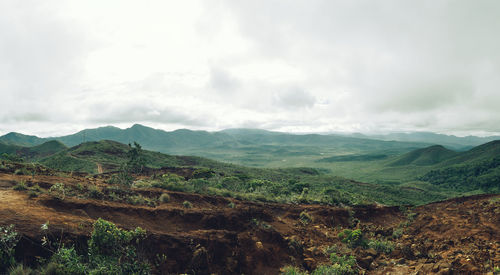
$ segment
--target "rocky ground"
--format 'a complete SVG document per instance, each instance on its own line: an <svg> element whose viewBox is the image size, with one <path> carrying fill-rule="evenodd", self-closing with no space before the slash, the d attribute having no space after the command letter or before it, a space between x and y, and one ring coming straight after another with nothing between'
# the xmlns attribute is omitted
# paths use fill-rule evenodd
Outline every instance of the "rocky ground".
<svg viewBox="0 0 500 275"><path fill-rule="evenodd" d="M40 225L50 222L50 236L54 241L85 246L95 219L102 218L111 221L123 228L130 229L140 226L146 230L148 235L140 250L152 259L155 272L165 274L193 273L200 274L279 274L285 265L298 266L305 270L311 270L322 264L328 264L330 252L356 256L358 272L368 274L493 274L494 268L500 266L500 195L481 195L454 199L416 207L389 207L376 205L341 208L317 205L301 205L251 202L221 197L167 191L153 188L134 190L147 198L157 198L164 193L170 194L170 201L151 206L89 198L75 194L67 194L62 200L44 192L57 182L87 192L86 185L93 185L103 190L107 185L104 178L39 171L36 176L13 175L12 171L1 171L0 176L0 226L14 224L17 231L23 236L16 251L18 260L28 264L34 264L37 258L49 255L40 244L46 233L41 232ZM348 228L361 230L366 240L381 241L391 244L392 248L384 252L373 248L353 247L342 242L338 234ZM17 191L11 188L23 180L29 188L38 184L42 190L38 196L30 195L29 190ZM186 207L185 201L191 202L192 207Z"/></svg>

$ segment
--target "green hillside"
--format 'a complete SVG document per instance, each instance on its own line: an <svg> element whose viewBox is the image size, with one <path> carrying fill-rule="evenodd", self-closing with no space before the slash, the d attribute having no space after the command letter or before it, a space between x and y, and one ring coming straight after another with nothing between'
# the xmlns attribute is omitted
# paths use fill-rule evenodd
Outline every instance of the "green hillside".
<svg viewBox="0 0 500 275"><path fill-rule="evenodd" d="M334 135L305 134L301 135L252 129L233 129L216 132L195 131L184 129L168 132L136 124L129 128L123 129L110 126L84 130L72 135L44 139L40 139L15 133L8 134L0 139L7 139L13 144L18 140L20 144L28 143L37 144L42 141L53 139L60 141L68 146L75 146L85 141L111 140L127 144L135 141L139 143L146 149L169 154L182 155L194 155L247 166L276 168L281 167L292 167L315 166L315 162L327 156L332 157L340 155L359 154L357 155L376 154L394 155L429 146L425 143L386 141Z"/></svg>
<svg viewBox="0 0 500 275"><path fill-rule="evenodd" d="M57 153L41 160L40 163L48 167L64 171L76 171L92 173L97 173L98 164L102 166L105 171L118 170L122 164L127 162L129 146L115 141L105 140L97 142L86 142ZM216 162L195 157L183 157L166 155L161 153L143 150L142 156L144 159L146 166L153 168L158 168L168 166L174 167L179 166L190 165L195 166L201 163L206 164L214 163Z"/></svg>
<svg viewBox="0 0 500 275"><path fill-rule="evenodd" d="M457 156L446 161L424 175L420 177L420 179L442 187L450 189L467 191L480 189L489 192L497 193L500 192L500 140L496 140L482 145L457 155Z"/></svg>
<svg viewBox="0 0 500 275"><path fill-rule="evenodd" d="M47 141L46 139L41 138L34 136L26 135L18 133L12 132L0 137L0 142L1 142L8 145L14 145L26 147L30 147L32 146L39 145Z"/></svg>
<svg viewBox="0 0 500 275"><path fill-rule="evenodd" d="M449 159L457 155L457 153L448 149L447 149L440 145L433 146L415 150L405 154L399 157L394 161L389 164L389 166L394 166L415 165L420 166L433 165Z"/></svg>
<svg viewBox="0 0 500 275"><path fill-rule="evenodd" d="M145 150L141 150L141 154L145 167L155 168L166 167L176 167L186 169L190 169L203 176L199 179L191 179L181 184L165 185L164 188L173 188L173 190L203 192L213 194L238 197L246 199L288 202L308 202L338 204L380 203L393 205L398 204L418 204L447 198L452 195L443 193L439 188L420 189L403 186L395 186L384 184L370 184L362 183L329 174L325 171L311 168L298 168L272 169L252 168L215 161L199 157L174 156ZM42 164L49 167L66 171L78 171L92 173L97 173L98 164L107 171L120 171L122 166L129 160L130 146L113 141L101 141L99 142L87 142L65 150L42 160Z"/></svg>
<svg viewBox="0 0 500 275"><path fill-rule="evenodd" d="M30 161L35 161L45 157L49 156L66 149L67 147L59 141L51 140L53 141L48 141L39 145L34 146L30 147L26 147L15 145L8 145L4 143L0 142L0 154L7 154L11 157L15 157Z"/></svg>

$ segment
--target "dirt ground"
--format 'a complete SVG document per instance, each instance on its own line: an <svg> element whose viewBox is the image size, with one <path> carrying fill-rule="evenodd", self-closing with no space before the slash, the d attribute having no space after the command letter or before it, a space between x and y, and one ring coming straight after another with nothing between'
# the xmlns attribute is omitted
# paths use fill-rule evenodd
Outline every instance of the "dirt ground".
<svg viewBox="0 0 500 275"><path fill-rule="evenodd" d="M44 234L39 227L49 221L51 237L62 243L72 243L83 247L90 235L93 223L98 217L111 221L123 228L132 229L139 226L146 230L148 235L141 248L154 262L154 272L162 274L278 274L284 265L294 265L310 270L329 261L324 249L334 249L339 253L355 255L361 272L367 274L487 274L500 264L500 195L481 195L454 199L413 208L379 206L375 205L344 208L316 205L303 205L249 202L229 198L152 189L142 190L144 196L157 197L164 193L170 194L170 201L154 207L133 205L108 201L68 197L61 201L46 194L31 198L26 191L15 191L11 187L23 179L29 187L35 184L47 189L58 181L66 185L89 184L104 185L103 179L76 175L51 175L23 176L0 172L0 226L14 224L17 231L23 235L17 250L17 258L28 264L33 263L38 257L50 254L40 244ZM350 248L341 242L337 234L346 228L360 228L367 238L391 240L394 244L394 250L388 255L372 249ZM300 214L305 211L314 219L309 223L301 221ZM184 201L191 201L193 208L187 208L183 206Z"/></svg>

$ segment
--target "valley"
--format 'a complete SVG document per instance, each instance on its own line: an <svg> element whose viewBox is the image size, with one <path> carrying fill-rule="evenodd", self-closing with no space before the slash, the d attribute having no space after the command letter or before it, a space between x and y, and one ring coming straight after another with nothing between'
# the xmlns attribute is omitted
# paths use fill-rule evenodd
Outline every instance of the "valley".
<svg viewBox="0 0 500 275"><path fill-rule="evenodd" d="M227 147L227 136L207 140L203 132L195 142L185 136L176 151L199 152L198 156L183 156L152 151L135 141L124 144L114 140L88 141L71 146L66 138L47 140L17 134L0 137L0 197L4 203L0 207L2 239L16 244L4 257L18 264L16 268L30 270L28 274L91 274L95 273L110 274L331 274L481 274L498 271L500 260L500 199L499 194L500 142L493 141L462 151L425 143L370 140L347 137L311 135L298 136L257 131L254 136L245 137L247 144ZM258 167L232 163L225 155L229 156L259 163ZM124 261L125 265L117 267L115 261ZM96 245L97 237L107 241ZM193 148L194 143L209 145ZM215 155L212 160L203 155ZM188 137L194 133L183 131Z"/></svg>

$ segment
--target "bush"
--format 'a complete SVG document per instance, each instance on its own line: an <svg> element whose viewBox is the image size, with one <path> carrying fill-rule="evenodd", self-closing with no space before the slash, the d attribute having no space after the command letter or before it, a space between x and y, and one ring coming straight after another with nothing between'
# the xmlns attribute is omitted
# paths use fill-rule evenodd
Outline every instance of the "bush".
<svg viewBox="0 0 500 275"><path fill-rule="evenodd" d="M95 185L90 185L88 188L88 193L87 193L89 198L100 199L102 199L104 196L103 192Z"/></svg>
<svg viewBox="0 0 500 275"><path fill-rule="evenodd" d="M30 189L33 191L38 192L42 192L42 191L41 187L37 184L33 185Z"/></svg>
<svg viewBox="0 0 500 275"><path fill-rule="evenodd" d="M170 202L170 196L166 193L162 193L164 194L160 195L159 199L162 203L166 203Z"/></svg>
<svg viewBox="0 0 500 275"><path fill-rule="evenodd" d="M281 275L306 275L309 273L303 271L296 267L290 266L285 266L282 271Z"/></svg>
<svg viewBox="0 0 500 275"><path fill-rule="evenodd" d="M89 264L92 269L95 269L95 274L148 274L150 268L148 264L138 258L137 249L133 244L137 244L146 237L146 232L139 227L132 231L123 230L118 228L115 224L99 218L94 224L94 228L90 240L88 241L89 251Z"/></svg>
<svg viewBox="0 0 500 275"><path fill-rule="evenodd" d="M308 212L304 210L299 214L299 218L302 224L306 225L312 222L313 222L313 218Z"/></svg>
<svg viewBox="0 0 500 275"><path fill-rule="evenodd" d="M316 269L311 275L331 275L329 274L336 275L345 275L358 274L356 267L357 264L354 256L337 256L334 252L330 256L330 260L332 264L331 266L321 266Z"/></svg>
<svg viewBox="0 0 500 275"><path fill-rule="evenodd" d="M14 173L16 175L28 175L30 174L26 168L24 167L20 168L22 169L16 169Z"/></svg>
<svg viewBox="0 0 500 275"><path fill-rule="evenodd" d="M29 198L33 198L38 197L40 193L32 190L31 189L28 193Z"/></svg>
<svg viewBox="0 0 500 275"><path fill-rule="evenodd" d="M26 185L26 182L23 180L22 180L17 183L17 184L12 187L13 190L19 191L23 191L28 189Z"/></svg>
<svg viewBox="0 0 500 275"><path fill-rule="evenodd" d="M366 241L363 237L363 235L361 229L352 230L348 229L345 229L345 230L340 233L339 233L338 237L340 238L342 242L353 248L359 246L365 247L367 246Z"/></svg>
<svg viewBox="0 0 500 275"><path fill-rule="evenodd" d="M63 183L55 183L55 184L51 186L48 193L53 197L58 199L60 200L64 200L65 198L65 187Z"/></svg>
<svg viewBox="0 0 500 275"><path fill-rule="evenodd" d="M324 249L324 253L327 255L332 255L330 254L335 253L339 252L339 247L338 249L337 245L333 244L333 245L325 247Z"/></svg>
<svg viewBox="0 0 500 275"><path fill-rule="evenodd" d="M65 248L61 248L52 256L50 270L51 268L51 274L73 274L77 275L82 274L86 274L86 266L82 262L81 258L76 252L74 248Z"/></svg>
<svg viewBox="0 0 500 275"><path fill-rule="evenodd" d="M192 203L188 201L184 201L183 203L183 207L185 208L189 208L188 209L193 207Z"/></svg>
<svg viewBox="0 0 500 275"><path fill-rule="evenodd" d="M107 183L112 184L118 184L123 185L127 187L129 187L131 186L133 182L133 178L129 173L126 167L122 166L118 172L118 173L113 175L108 181Z"/></svg>
<svg viewBox="0 0 500 275"><path fill-rule="evenodd" d="M15 264L14 254L15 252L15 248L18 242L18 233L14 230L14 226L12 225L5 227L0 227L0 271L3 271Z"/></svg>
<svg viewBox="0 0 500 275"><path fill-rule="evenodd" d="M393 243L389 241L377 240L373 240L368 243L368 245L371 249L372 248L381 253L390 254L394 249L394 245Z"/></svg>
<svg viewBox="0 0 500 275"><path fill-rule="evenodd" d="M402 228L396 228L398 229L394 229L393 232L392 236L394 239L398 239L402 236L404 232Z"/></svg>
<svg viewBox="0 0 500 275"><path fill-rule="evenodd" d="M11 275L28 275L33 274L33 272L30 267L26 267L22 264L20 264L16 266L11 268L8 274Z"/></svg>

